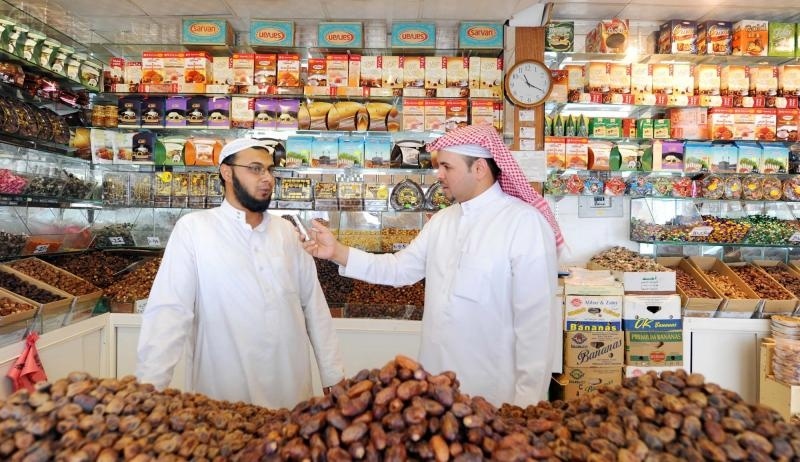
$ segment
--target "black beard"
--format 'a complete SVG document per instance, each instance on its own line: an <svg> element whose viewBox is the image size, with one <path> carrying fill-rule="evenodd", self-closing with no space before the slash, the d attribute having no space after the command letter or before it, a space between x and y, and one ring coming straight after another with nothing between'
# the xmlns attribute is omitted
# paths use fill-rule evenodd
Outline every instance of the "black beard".
<svg viewBox="0 0 800 462"><path fill-rule="evenodd" d="M252 212L261 213L268 209L271 201L271 196L269 196L263 200L258 200L246 191L238 180L236 174L232 175L233 183L233 188L235 196L241 205L246 209Z"/></svg>

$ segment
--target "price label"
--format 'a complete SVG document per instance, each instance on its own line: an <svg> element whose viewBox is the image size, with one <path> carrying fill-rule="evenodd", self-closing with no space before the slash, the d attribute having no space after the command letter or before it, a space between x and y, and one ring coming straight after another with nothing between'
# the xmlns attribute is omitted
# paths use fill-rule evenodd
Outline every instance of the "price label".
<svg viewBox="0 0 800 462"><path fill-rule="evenodd" d="M393 246L393 251L398 251L402 250L406 248L408 244L406 243L394 243Z"/></svg>
<svg viewBox="0 0 800 462"><path fill-rule="evenodd" d="M699 226L693 228L690 232L690 237L708 237L713 231L713 227L707 226Z"/></svg>
<svg viewBox="0 0 800 462"><path fill-rule="evenodd" d="M161 246L160 239L159 237L155 236L148 236L147 238L148 246L155 247L159 247Z"/></svg>
<svg viewBox="0 0 800 462"><path fill-rule="evenodd" d="M800 243L800 232L796 232L789 238L789 242L794 243Z"/></svg>
<svg viewBox="0 0 800 462"><path fill-rule="evenodd" d="M125 239L122 237L109 237L109 242L113 245L124 245L125 243Z"/></svg>
<svg viewBox="0 0 800 462"><path fill-rule="evenodd" d="M48 252L49 248L49 244L40 244L35 247L33 251L33 254L40 254Z"/></svg>

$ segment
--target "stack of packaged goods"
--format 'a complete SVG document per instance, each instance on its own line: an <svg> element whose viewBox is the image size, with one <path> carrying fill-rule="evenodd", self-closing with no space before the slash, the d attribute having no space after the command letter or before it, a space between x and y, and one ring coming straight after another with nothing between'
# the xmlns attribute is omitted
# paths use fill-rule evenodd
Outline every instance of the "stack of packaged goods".
<svg viewBox="0 0 800 462"><path fill-rule="evenodd" d="M608 270L600 270L596 271L574 268L564 284L565 294L564 372L559 381L563 388L564 399L571 399L594 391L601 386L617 385L621 383L621 368L623 364L624 348L624 339L622 329L622 312L623 290L622 284L615 280Z"/></svg>
<svg viewBox="0 0 800 462"><path fill-rule="evenodd" d="M681 300L676 291L676 273L653 260L623 247L614 247L593 256L588 266L592 269L609 269L617 280L622 282L624 289L622 309L622 321L625 339L625 377L632 377L641 375L651 370L658 372L683 368L683 345L681 307Z"/></svg>

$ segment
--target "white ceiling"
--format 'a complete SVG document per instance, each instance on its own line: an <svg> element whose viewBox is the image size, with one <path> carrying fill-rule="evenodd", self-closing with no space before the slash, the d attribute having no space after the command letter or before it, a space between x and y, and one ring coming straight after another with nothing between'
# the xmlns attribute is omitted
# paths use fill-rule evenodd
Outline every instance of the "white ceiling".
<svg viewBox="0 0 800 462"><path fill-rule="evenodd" d="M310 27L319 20L359 20L385 24L397 20L428 20L453 25L460 20L480 20L503 21L541 0L238 0L189 0L183 1L141 0L0 0L0 14L4 1L84 44L142 43L161 44L178 42L180 38L181 17L202 16L227 18L244 39L250 19L295 19L301 33L303 23ZM617 17L644 22L647 28L667 19L716 20L762 19L800 22L800 0L776 0L764 1L742 0L611 0L596 2L588 0L555 0L551 18L576 21L576 34L582 35L599 19Z"/></svg>

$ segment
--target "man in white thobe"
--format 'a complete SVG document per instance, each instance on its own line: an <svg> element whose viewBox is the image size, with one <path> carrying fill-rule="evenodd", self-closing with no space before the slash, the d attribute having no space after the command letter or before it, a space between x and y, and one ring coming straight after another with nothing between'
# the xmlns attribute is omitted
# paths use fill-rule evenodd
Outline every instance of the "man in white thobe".
<svg viewBox="0 0 800 462"><path fill-rule="evenodd" d="M438 152L438 178L446 195L457 203L435 214L408 247L394 254L374 255L339 244L328 229L316 222L312 223L314 239L304 245L312 255L337 262L343 275L379 284L402 286L426 279L425 303L419 361L431 372L455 371L461 383L461 391L482 396L497 406L505 402L525 406L546 398L551 372L554 336L560 335L558 308L553 303L557 287L557 247L564 241L546 202L532 190L494 128L470 126L455 130L436 141L428 150Z"/></svg>
<svg viewBox="0 0 800 462"><path fill-rule="evenodd" d="M319 283L313 258L304 252L292 223L266 214L274 184L272 155L256 140L241 139L225 145L220 157L220 174L225 186L225 199L220 207L188 214L177 222L169 240L144 313L138 349L137 378L161 388L166 388L189 338L193 390L218 400L242 401L271 408L291 407L312 395L310 347L314 349L323 387L329 387L343 379L343 369L330 313Z"/></svg>

